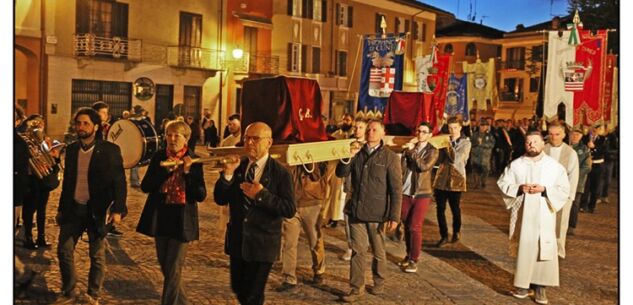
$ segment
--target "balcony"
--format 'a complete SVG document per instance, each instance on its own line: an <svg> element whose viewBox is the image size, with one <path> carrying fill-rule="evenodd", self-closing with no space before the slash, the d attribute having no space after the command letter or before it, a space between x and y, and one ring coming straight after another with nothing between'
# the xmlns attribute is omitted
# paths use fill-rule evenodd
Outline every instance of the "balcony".
<svg viewBox="0 0 633 305"><path fill-rule="evenodd" d="M222 59L224 56L224 52L220 50L215 50L195 47L181 46L169 46L167 49L167 65L175 67L217 71L223 69L222 63Z"/></svg>
<svg viewBox="0 0 633 305"><path fill-rule="evenodd" d="M514 60L510 61L505 61L499 62L498 70L524 70L525 68L526 61L524 60Z"/></svg>
<svg viewBox="0 0 633 305"><path fill-rule="evenodd" d="M73 35L73 52L74 56L83 57L108 58L117 59L126 59L129 61L141 61L141 54L142 44L141 40L116 37L100 37L88 32L87 34L77 34Z"/></svg>
<svg viewBox="0 0 633 305"><path fill-rule="evenodd" d="M279 56L274 56L264 53L258 53L260 54L251 55L245 54L245 56L239 59L232 59L234 60L224 59L222 65L223 69L232 68L235 73L261 74L262 75L275 75L279 74Z"/></svg>

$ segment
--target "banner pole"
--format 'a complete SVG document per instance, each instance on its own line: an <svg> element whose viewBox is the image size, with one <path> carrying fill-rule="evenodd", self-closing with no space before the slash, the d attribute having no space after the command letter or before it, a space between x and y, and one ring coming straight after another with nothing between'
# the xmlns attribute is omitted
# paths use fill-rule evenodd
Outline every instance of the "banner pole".
<svg viewBox="0 0 633 305"><path fill-rule="evenodd" d="M346 95L349 100L349 95L351 88L352 81L355 75L355 73L358 61L359 55L361 50L361 46L364 44L364 40L362 35L356 35L358 36L356 37L361 39L358 45L356 56L354 63L353 70L351 76L352 79L348 82L348 86L346 94ZM359 77L359 81L360 83L360 79Z"/></svg>

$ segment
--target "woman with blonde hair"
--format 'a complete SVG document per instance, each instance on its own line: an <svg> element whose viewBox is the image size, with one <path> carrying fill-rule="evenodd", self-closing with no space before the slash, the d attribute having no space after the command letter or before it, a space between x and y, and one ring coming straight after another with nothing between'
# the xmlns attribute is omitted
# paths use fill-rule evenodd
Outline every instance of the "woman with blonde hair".
<svg viewBox="0 0 633 305"><path fill-rule="evenodd" d="M203 201L206 196L206 190L203 174L202 164L191 162L195 156L187 145L192 130L184 121L172 121L166 124L165 130L166 148L156 152L153 157L141 184L142 191L149 194L136 230L141 233L155 238L157 255L164 278L163 292L161 304L188 304L181 282L181 271L189 242L199 238L198 203ZM175 161L178 165L167 167L160 166L161 161Z"/></svg>

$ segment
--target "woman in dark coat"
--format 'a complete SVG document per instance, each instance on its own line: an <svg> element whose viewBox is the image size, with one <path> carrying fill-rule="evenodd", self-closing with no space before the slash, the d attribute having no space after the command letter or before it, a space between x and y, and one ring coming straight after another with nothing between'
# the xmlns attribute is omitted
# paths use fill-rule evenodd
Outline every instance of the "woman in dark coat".
<svg viewBox="0 0 633 305"><path fill-rule="evenodd" d="M192 131L186 123L179 121L173 121L168 123L165 129L166 148L155 153L141 184L142 191L149 194L140 218L137 228L138 232L155 238L157 254L164 280L161 304L187 304L186 296L181 283L181 271L188 243L199 238L198 203L203 201L206 196L206 190L201 163L192 163L193 153L189 150L187 143ZM169 167L162 167L160 163L167 160L181 162L182 164Z"/></svg>

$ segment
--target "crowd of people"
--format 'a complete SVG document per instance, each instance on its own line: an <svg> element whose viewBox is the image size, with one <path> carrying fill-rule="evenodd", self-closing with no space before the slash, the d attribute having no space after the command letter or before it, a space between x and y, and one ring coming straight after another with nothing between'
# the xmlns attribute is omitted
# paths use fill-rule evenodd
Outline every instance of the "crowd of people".
<svg viewBox="0 0 633 305"><path fill-rule="evenodd" d="M271 157L272 129L263 122L255 122L242 129L239 114L230 115L222 142L209 112L205 112L201 120L190 116L163 120L159 133L164 139L164 144L152 157L143 180L130 173L130 182L148 195L135 231L154 238L158 263L164 277L161 304L187 304L187 297L182 282L182 269L189 242L199 239L198 203L205 200L207 192L202 163L194 163L196 144L210 147L243 145L245 155L228 155L213 190L215 203L221 207L218 225L225 237L225 252L230 258L231 288L240 304L263 304L265 287L274 262L281 261L282 284L275 290L291 293L297 290L297 251L301 230L306 235L312 261L312 283L321 284L326 270L324 238L324 227L344 226L348 249L340 258L350 262L349 290L340 297L343 302L361 301L366 291L376 295L384 294L387 279L385 241L388 235L402 232L406 255L397 263L403 273L417 273L422 246L423 222L430 205L435 201L439 231L436 248L461 241L461 201L463 193L487 187L487 180L496 178L506 206L511 212L509 250L517 259L513 296L527 298L533 288L537 304L547 304L545 287L558 285L558 257L565 258L565 238L578 226L578 212L594 213L598 202L608 203L608 185L616 167L619 146L617 128L607 133L603 124L570 127L561 122L543 122L482 119L466 125L457 117L448 118L442 129L447 135L440 144L432 142L434 127L424 121L415 128L415 135L397 154L385 142L386 127L381 120L365 120L345 114L337 128L329 129L332 139L352 139L348 159L288 167ZM78 140L68 145L63 156L54 142L46 141L43 151L50 153L55 165L64 160L62 190L56 220L60 227L57 252L62 281L59 301L71 304L80 298L97 305L105 274L105 239L115 228L127 214L125 174L119 147L105 140L105 133L110 126L107 103L96 103L91 107L80 108L72 119ZM14 206L23 206L24 246L30 249L51 248L45 237L45 224L39 221L45 214L49 191L58 186L42 177L34 177L27 160L15 159ZM90 265L87 293L81 295L76 288L77 278L74 262L75 245L84 232L88 233ZM25 118L22 110L16 106L15 153L26 150L21 134L26 126L43 128L42 118ZM16 292L22 293L36 275L15 258ZM368 249L371 249L373 285L367 286L365 278ZM38 241L32 240L32 214L37 214ZM450 237L445 213L447 202L452 215L452 228ZM144 114L142 109L132 109L131 116Z"/></svg>

